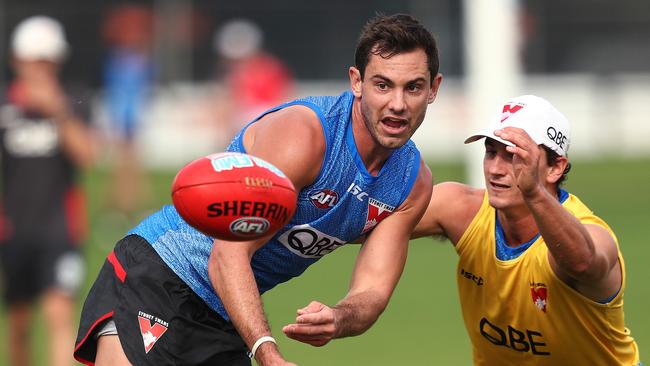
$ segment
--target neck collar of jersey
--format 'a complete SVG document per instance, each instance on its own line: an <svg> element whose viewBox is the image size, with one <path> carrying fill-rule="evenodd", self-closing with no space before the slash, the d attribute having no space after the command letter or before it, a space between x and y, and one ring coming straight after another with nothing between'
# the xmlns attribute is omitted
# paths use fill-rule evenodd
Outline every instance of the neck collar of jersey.
<svg viewBox="0 0 650 366"><path fill-rule="evenodd" d="M505 233L495 210L495 228L496 250L496 255L499 260L511 260L517 258L523 253L539 238L540 234L535 235L531 240L513 247L507 245L505 238ZM558 198L560 203L564 203L569 196L569 193L563 189L559 189Z"/></svg>

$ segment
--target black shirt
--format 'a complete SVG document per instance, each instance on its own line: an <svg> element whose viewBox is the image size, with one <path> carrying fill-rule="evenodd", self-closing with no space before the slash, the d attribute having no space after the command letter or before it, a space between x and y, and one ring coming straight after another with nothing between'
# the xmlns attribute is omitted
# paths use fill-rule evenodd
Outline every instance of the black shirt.
<svg viewBox="0 0 650 366"><path fill-rule="evenodd" d="M76 170L74 165L64 152L60 143L59 134L55 121L36 114L25 111L13 104L7 103L0 107L0 126L1 204L4 217L4 239L58 241L74 241L70 228L75 225L70 220L78 220L71 211Z"/></svg>

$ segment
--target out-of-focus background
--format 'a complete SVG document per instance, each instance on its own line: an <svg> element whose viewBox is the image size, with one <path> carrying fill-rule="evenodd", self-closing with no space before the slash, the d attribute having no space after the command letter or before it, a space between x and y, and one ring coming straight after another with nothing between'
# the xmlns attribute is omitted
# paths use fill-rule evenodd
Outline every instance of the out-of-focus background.
<svg viewBox="0 0 650 366"><path fill-rule="evenodd" d="M574 166L567 183L567 189L580 197L616 230L627 265L626 320L645 360L650 342L650 320L644 313L650 301L648 260L650 252L645 229L650 221L650 29L650 2L635 0L604 1L486 0L386 0L313 2L293 0L267 1L162 0L137 2L78 0L0 0L0 84L3 90L12 76L10 68L10 38L13 28L26 17L39 14L53 17L63 24L71 51L61 73L65 84L73 93L75 102L89 109L89 120L99 138L100 157L96 165L82 175L88 200L90 235L84 248L88 261L88 275L82 298L116 240L143 217L171 201L169 190L176 169L199 156L223 149L237 129L259 112L275 104L305 95L336 94L347 88L347 73L361 26L376 13L411 12L437 36L444 79L438 99L429 107L427 118L414 138L438 181L453 180L482 184L476 174L481 155L461 143L470 130L490 117L498 101L510 96L528 93L544 96L571 120L573 137L569 154ZM336 341L318 350L282 337L281 326L292 321L296 310L314 299L334 303L345 294L357 246L345 247L325 258L299 278L281 286L264 296L270 322L287 358L302 365L470 365L471 351L461 318L455 285L455 253L449 243L425 238L412 243L407 268L387 311L366 335ZM46 365L43 326L36 320L33 339L35 364ZM0 365L7 365L4 319L0 314Z"/></svg>

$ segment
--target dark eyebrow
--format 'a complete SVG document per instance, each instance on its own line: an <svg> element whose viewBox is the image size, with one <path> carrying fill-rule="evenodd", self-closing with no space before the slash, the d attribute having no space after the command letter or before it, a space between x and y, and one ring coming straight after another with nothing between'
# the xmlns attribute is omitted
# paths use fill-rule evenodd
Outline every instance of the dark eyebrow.
<svg viewBox="0 0 650 366"><path fill-rule="evenodd" d="M392 85L393 84L392 80L387 77L384 76L380 74L376 74L369 77L372 79L379 79L387 83Z"/></svg>
<svg viewBox="0 0 650 366"><path fill-rule="evenodd" d="M391 79L383 75L379 74L375 74L370 77L372 79L380 79L390 85L393 85L394 83ZM409 80L406 84L408 85L418 83L427 83L426 79L422 77L418 77L418 78L411 80Z"/></svg>

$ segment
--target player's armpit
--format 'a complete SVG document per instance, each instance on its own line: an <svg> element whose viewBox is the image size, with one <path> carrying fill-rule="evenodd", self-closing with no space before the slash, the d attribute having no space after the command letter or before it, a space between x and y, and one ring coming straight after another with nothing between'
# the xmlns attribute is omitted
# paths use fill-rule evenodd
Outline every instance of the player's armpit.
<svg viewBox="0 0 650 366"><path fill-rule="evenodd" d="M483 201L485 191L482 189L476 189L464 184L453 182L441 182L433 186L431 198L424 214L411 235L411 238L417 238L425 236L432 236L448 238L454 245L458 242L480 208Z"/></svg>

